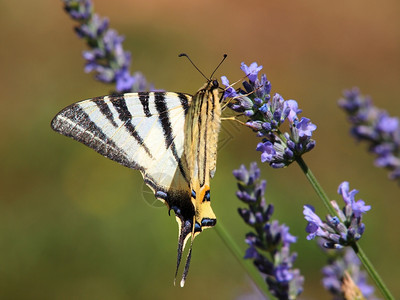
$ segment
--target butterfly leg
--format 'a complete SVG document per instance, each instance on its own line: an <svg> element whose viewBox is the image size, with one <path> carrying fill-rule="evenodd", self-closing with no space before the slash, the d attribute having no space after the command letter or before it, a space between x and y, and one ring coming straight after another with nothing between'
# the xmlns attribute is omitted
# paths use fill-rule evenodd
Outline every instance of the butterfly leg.
<svg viewBox="0 0 400 300"><path fill-rule="evenodd" d="M243 122L239 120L234 116L230 117L221 117L221 120L226 121L226 120L235 121L239 123L244 126L247 126L246 123Z"/></svg>

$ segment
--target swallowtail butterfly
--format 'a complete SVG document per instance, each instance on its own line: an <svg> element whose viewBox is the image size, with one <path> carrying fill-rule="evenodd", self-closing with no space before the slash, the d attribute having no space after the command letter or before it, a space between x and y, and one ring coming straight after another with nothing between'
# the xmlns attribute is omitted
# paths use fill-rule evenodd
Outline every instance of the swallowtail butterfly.
<svg viewBox="0 0 400 300"><path fill-rule="evenodd" d="M127 167L140 171L146 184L152 189L156 198L164 202L169 211L174 211L179 228L177 263L175 277L176 278L185 244L191 237L191 243L180 285L184 285L190 263L193 239L205 229L216 225L216 217L210 205L210 180L214 175L216 168L217 142L220 129L221 107L217 80L208 79L206 84L193 96L184 93L162 92L139 92L93 98L72 104L58 113L51 122L51 127L60 134L70 137L90 147L102 155Z"/></svg>

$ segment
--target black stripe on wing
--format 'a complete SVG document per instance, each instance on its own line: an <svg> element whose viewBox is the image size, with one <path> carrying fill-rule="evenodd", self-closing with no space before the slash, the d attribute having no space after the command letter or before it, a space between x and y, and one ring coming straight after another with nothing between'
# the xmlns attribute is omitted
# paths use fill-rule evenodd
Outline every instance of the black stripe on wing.
<svg viewBox="0 0 400 300"><path fill-rule="evenodd" d="M90 118L88 114L77 104L66 108L58 114L51 122L51 127L56 131L64 135L72 138L90 147L102 155L130 168L137 169L145 171L144 168L138 165L134 162L128 160L128 155L103 133L102 129L97 126Z"/></svg>
<svg viewBox="0 0 400 300"><path fill-rule="evenodd" d="M132 116L127 107L126 104L125 98L122 96L119 96L111 98L111 102L117 111L119 115L119 119L123 122L125 127L133 138L141 145L150 158L154 159L148 147L147 146L144 142L142 138L136 130L134 125L131 122Z"/></svg>
<svg viewBox="0 0 400 300"><path fill-rule="evenodd" d="M185 117L186 116L189 106L188 99L186 95L181 93L177 93L178 96L180 100L181 104L184 109L185 113Z"/></svg>
<svg viewBox="0 0 400 300"><path fill-rule="evenodd" d="M100 111L110 122L115 128L118 128L118 126L110 109L108 105L105 103L104 98L105 97L100 97L92 99L92 102L96 104Z"/></svg>
<svg viewBox="0 0 400 300"><path fill-rule="evenodd" d="M172 130L170 121L169 114L165 99L165 94L163 93L155 93L155 105L157 110L159 114L159 120L161 124L163 129L166 146L167 150L170 146L172 147L174 153L175 147L173 143Z"/></svg>
<svg viewBox="0 0 400 300"><path fill-rule="evenodd" d="M150 113L149 104L149 92L139 92L138 94L140 102L141 102L143 109L143 111L146 117L150 117L153 115Z"/></svg>
<svg viewBox="0 0 400 300"><path fill-rule="evenodd" d="M159 120L161 124L164 133L165 145L167 150L170 147L174 157L177 163L181 173L187 181L187 176L182 164L181 159L178 155L174 141L174 137L172 135L172 129L169 116L169 112L166 104L165 93L158 92L154 93L155 99L155 105L157 110L159 114ZM187 110L185 108L185 116ZM180 96L181 101L182 103L182 99ZM185 98L187 102L187 98L185 97Z"/></svg>

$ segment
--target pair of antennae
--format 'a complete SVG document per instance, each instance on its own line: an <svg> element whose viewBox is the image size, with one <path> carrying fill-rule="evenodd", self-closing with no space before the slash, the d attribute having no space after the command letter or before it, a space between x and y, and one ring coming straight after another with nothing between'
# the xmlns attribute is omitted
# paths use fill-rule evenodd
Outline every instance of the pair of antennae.
<svg viewBox="0 0 400 300"><path fill-rule="evenodd" d="M223 57L223 59L221 61L217 66L208 79L201 70L197 67L186 53L182 53L177 56L182 57L186 57L190 62L198 71L207 81L211 80L211 79L214 74L224 61L226 59L227 55L228 54L224 54Z"/></svg>

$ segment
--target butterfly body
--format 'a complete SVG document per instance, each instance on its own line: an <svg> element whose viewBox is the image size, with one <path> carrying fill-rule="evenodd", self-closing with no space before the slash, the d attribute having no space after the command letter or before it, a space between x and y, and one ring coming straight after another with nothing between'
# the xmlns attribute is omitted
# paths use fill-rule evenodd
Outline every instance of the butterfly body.
<svg viewBox="0 0 400 300"><path fill-rule="evenodd" d="M215 226L216 218L210 204L210 178L215 174L218 135L220 128L221 107L218 92L218 82L210 79L193 97L183 93L159 92L143 92L101 97L86 100L70 105L57 114L52 121L51 127L59 133L72 138L90 147L102 155L130 168L140 170L145 182L152 189L156 198L165 203L168 209L174 211L179 227L177 273L186 241L191 237L191 242L203 229ZM189 268L192 246L190 248L181 284L183 286Z"/></svg>
<svg viewBox="0 0 400 300"><path fill-rule="evenodd" d="M211 224L216 222L215 216L210 206L210 179L214 174L216 167L217 141L220 128L220 120L221 110L216 82L209 82L203 88L198 91L193 99L193 105L190 106L186 117L185 130L184 154L190 175L190 184L192 192L192 201L196 211L196 222L201 227L210 227L202 225L205 223Z"/></svg>

